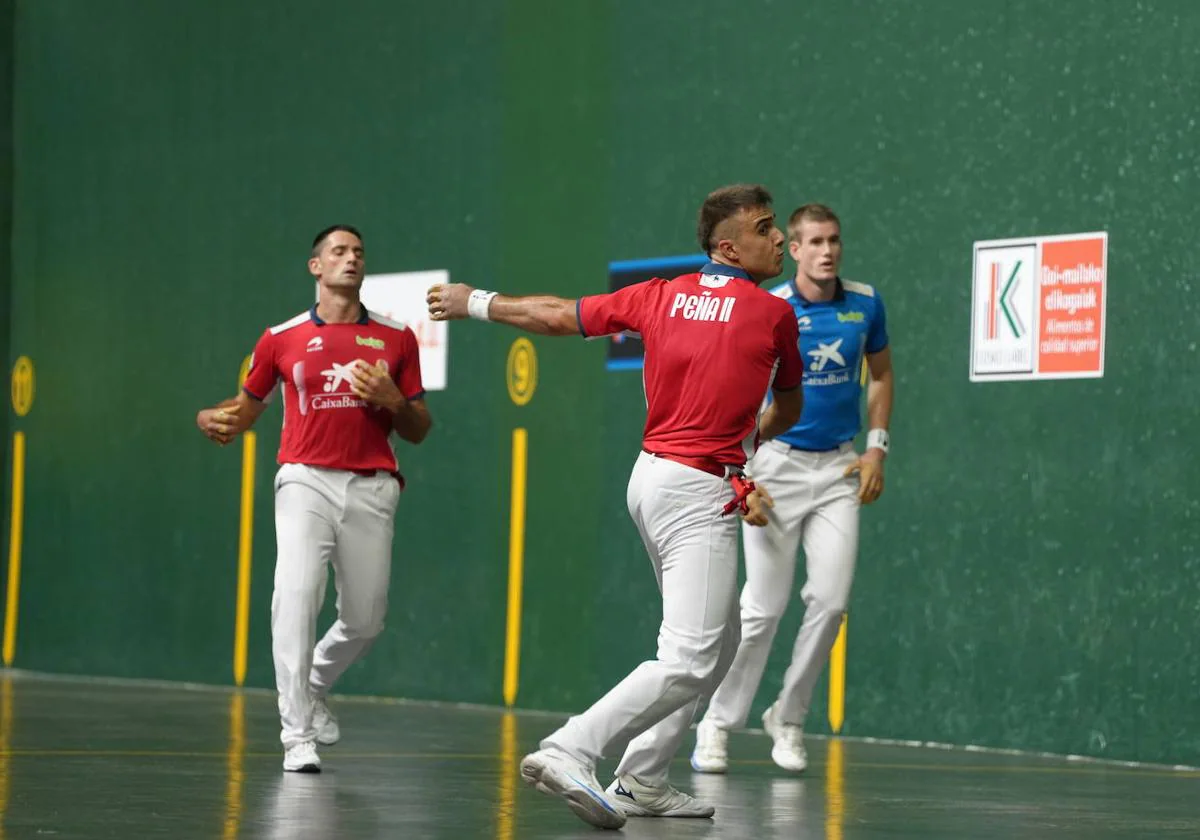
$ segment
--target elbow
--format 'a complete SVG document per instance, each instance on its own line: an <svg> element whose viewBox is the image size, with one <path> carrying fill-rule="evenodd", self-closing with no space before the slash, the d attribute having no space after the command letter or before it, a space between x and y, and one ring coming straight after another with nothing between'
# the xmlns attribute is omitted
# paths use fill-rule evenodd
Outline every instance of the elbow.
<svg viewBox="0 0 1200 840"><path fill-rule="evenodd" d="M777 410L781 418L785 420L788 427L794 426L800 419L803 409L803 389L799 387L786 393L786 397L781 394L776 394Z"/></svg>
<svg viewBox="0 0 1200 840"><path fill-rule="evenodd" d="M432 425L432 420L426 415L422 415L403 422L394 423L393 429L402 440L414 445L420 444L427 436Z"/></svg>
<svg viewBox="0 0 1200 840"><path fill-rule="evenodd" d="M545 321L544 325L546 334L553 336L561 336L578 335L580 332L575 303L566 301L556 308Z"/></svg>
<svg viewBox="0 0 1200 840"><path fill-rule="evenodd" d="M574 316L569 319L562 315L556 313L539 320L536 327L533 331L538 334L555 337L570 335L577 332Z"/></svg>
<svg viewBox="0 0 1200 840"><path fill-rule="evenodd" d="M415 445L422 443L427 436L432 426L432 419L426 418L424 422L418 425L409 441Z"/></svg>

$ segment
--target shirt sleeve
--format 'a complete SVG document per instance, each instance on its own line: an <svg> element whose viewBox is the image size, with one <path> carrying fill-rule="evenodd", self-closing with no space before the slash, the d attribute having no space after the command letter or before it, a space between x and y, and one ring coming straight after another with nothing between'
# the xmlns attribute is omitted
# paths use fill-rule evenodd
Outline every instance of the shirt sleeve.
<svg viewBox="0 0 1200 840"><path fill-rule="evenodd" d="M876 288L875 293L875 309L868 333L866 345L866 353L871 354L880 352L887 348L889 341L887 332L885 308L882 298Z"/></svg>
<svg viewBox="0 0 1200 840"><path fill-rule="evenodd" d="M411 329L406 328L404 331L403 354L398 368L393 379L407 400L423 399L425 393L422 381L420 363L419 346L414 333Z"/></svg>
<svg viewBox="0 0 1200 840"><path fill-rule="evenodd" d="M775 340L779 361L772 386L774 390L784 391L794 389L800 385L803 378L804 366L799 347L798 324L790 306L777 323L775 330Z"/></svg>
<svg viewBox="0 0 1200 840"><path fill-rule="evenodd" d="M266 330L257 342L252 355L249 370L242 388L248 395L261 402L266 401L274 390L279 378L277 358L277 342L270 330Z"/></svg>
<svg viewBox="0 0 1200 840"><path fill-rule="evenodd" d="M612 335L628 331L642 333L648 299L655 285L665 281L653 279L624 287L611 293L582 297L577 304L577 314L581 332L587 338Z"/></svg>

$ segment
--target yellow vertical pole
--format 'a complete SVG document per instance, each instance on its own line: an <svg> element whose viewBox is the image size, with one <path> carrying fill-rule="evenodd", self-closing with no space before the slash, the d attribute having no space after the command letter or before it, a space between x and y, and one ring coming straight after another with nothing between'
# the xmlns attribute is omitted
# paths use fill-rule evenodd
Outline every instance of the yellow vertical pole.
<svg viewBox="0 0 1200 840"><path fill-rule="evenodd" d="M23 431L15 431L13 437L12 448L13 456L10 523L9 562L4 628L1 654L5 666L11 666L15 658L17 623L19 610L25 492L26 437ZM16 361L12 370L10 393L13 410L17 417L26 417L32 408L35 392L35 378L33 362L29 357L22 355Z"/></svg>
<svg viewBox="0 0 1200 840"><path fill-rule="evenodd" d="M247 668L250 594L252 563L254 491L256 442L256 435L252 430L243 433L243 453L240 516L237 591L235 626L234 672L236 685L240 686L244 684Z"/></svg>
<svg viewBox="0 0 1200 840"><path fill-rule="evenodd" d="M512 437L512 457L508 585L503 697L506 706L513 707L518 692L522 611L523 571L525 539L528 437L526 428L515 428ZM506 363L506 386L511 400L517 406L525 406L531 401L537 386L537 357L532 341L520 336L511 345Z"/></svg>
<svg viewBox="0 0 1200 840"><path fill-rule="evenodd" d="M22 552L26 446L24 432L16 431L13 437L13 457L8 580L3 642L3 663L10 667L14 662L19 601Z"/></svg>
<svg viewBox="0 0 1200 840"><path fill-rule="evenodd" d="M527 430L522 427L513 430L512 443L512 464L507 612L503 695L505 704L510 707L515 703L518 687L520 650L525 529L527 465Z"/></svg>
<svg viewBox="0 0 1200 840"><path fill-rule="evenodd" d="M235 682L240 688L244 683L247 669L250 595L251 588L256 441L256 433L247 430L242 436L243 450L241 481L237 587L236 594L233 666ZM244 384L252 359L248 355L242 364L239 376L239 390Z"/></svg>
<svg viewBox="0 0 1200 840"><path fill-rule="evenodd" d="M840 733L845 719L845 692L847 636L848 618L844 613L830 658L828 715L833 733Z"/></svg>

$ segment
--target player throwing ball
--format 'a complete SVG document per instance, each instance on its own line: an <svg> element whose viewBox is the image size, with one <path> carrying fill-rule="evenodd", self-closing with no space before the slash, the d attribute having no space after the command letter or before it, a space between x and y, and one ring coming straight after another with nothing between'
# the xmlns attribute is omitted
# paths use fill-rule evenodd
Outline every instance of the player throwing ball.
<svg viewBox="0 0 1200 840"><path fill-rule="evenodd" d="M628 816L711 817L715 809L672 787L667 772L698 706L722 678L737 646L737 509L755 522L764 522L766 501L743 480L742 467L760 441L786 431L800 418L802 368L794 313L786 301L758 287L781 272L783 236L775 224L769 193L760 186L736 185L710 193L699 211L698 239L711 260L698 272L670 279L653 279L609 293L570 300L550 296L510 297L461 285L435 286L428 294L429 311L436 321L470 317L498 322L543 335L592 337L634 331L644 339L647 415L642 444L627 487L627 507L648 553L663 598L657 657L640 665L605 696L550 735L521 764L522 778L541 792L562 797L579 818L602 828L619 828ZM594 778L596 761L624 751L615 780L605 791ZM759 420L763 396L770 388L775 399Z"/></svg>

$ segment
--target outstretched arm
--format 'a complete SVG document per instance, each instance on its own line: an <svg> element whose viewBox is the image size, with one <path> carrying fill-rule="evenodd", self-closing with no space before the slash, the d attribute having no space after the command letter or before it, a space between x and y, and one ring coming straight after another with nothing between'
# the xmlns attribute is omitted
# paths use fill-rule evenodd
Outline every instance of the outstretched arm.
<svg viewBox="0 0 1200 840"><path fill-rule="evenodd" d="M512 297L475 289L464 284L433 285L426 296L431 318L436 321L458 320L470 317L506 324L531 333L554 336L577 335L581 333L577 310L577 301L546 295L520 297Z"/></svg>

